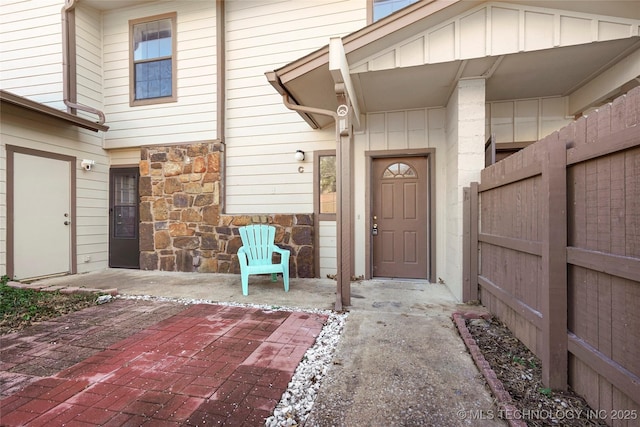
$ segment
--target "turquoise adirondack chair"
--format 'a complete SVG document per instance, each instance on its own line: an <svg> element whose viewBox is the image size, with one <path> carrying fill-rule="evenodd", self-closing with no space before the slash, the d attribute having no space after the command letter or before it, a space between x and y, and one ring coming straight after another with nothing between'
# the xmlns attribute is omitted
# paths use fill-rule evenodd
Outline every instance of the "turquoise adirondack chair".
<svg viewBox="0 0 640 427"><path fill-rule="evenodd" d="M243 295L248 296L248 279L250 274L260 274L271 273L273 283L277 280L277 273L282 273L285 291L289 292L289 263L290 251L285 249L280 248L274 244L275 234L275 227L266 225L251 225L240 227L239 230L243 245L239 248L237 253L240 265L242 288ZM279 264L273 264L272 257L274 252L281 254L281 260Z"/></svg>

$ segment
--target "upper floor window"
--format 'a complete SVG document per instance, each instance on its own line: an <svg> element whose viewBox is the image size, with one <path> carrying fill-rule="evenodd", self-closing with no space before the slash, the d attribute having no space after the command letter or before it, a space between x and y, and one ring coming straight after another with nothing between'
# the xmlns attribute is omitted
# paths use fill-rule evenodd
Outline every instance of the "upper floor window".
<svg viewBox="0 0 640 427"><path fill-rule="evenodd" d="M417 2L419 0L373 0L373 23L405 7Z"/></svg>
<svg viewBox="0 0 640 427"><path fill-rule="evenodd" d="M131 42L130 67L130 102L132 106L176 101L176 56L175 51L176 13L168 14L130 21L130 38Z"/></svg>

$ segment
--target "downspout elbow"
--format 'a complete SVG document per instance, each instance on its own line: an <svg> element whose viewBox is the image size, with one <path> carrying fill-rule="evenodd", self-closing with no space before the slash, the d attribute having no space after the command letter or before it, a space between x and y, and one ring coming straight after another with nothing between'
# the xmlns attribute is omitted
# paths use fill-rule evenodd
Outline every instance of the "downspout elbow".
<svg viewBox="0 0 640 427"><path fill-rule="evenodd" d="M103 125L106 119L104 113L99 110L70 100L70 80L69 76L71 71L71 66L69 58L69 46L71 42L69 31L69 13L75 9L76 3L77 0L65 0L65 4L61 10L62 28L63 80L63 103L70 109L81 110L98 116L98 124Z"/></svg>
<svg viewBox="0 0 640 427"><path fill-rule="evenodd" d="M291 102L288 93L282 93L283 98L283 102L286 107L291 110L305 113L314 114L318 114L332 117L336 122L339 117L337 113L331 110L327 110L318 108L305 106L294 104Z"/></svg>

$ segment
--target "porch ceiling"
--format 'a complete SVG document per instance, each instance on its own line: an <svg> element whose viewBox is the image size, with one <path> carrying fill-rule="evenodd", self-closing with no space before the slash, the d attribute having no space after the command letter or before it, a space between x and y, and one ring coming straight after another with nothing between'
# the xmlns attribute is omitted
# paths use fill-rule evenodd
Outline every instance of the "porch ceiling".
<svg viewBox="0 0 640 427"><path fill-rule="evenodd" d="M375 71L370 71L352 74L360 108L362 113L407 109L445 107L459 79L486 78L486 101L553 96L568 96L602 73L632 51L640 50L640 37L625 39L497 56ZM336 111L337 105L333 82L326 63L285 83L284 87L298 104ZM331 123L331 118L314 114L313 119L321 128Z"/></svg>

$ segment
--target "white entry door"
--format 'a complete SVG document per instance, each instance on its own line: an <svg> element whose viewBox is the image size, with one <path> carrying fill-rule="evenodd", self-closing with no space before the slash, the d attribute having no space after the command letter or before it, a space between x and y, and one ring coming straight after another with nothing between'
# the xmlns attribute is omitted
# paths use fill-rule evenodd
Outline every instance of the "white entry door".
<svg viewBox="0 0 640 427"><path fill-rule="evenodd" d="M71 224L71 162L63 160L15 152L13 160L13 216L14 220L13 241L13 274L15 279L25 279L71 272L71 237L73 224Z"/></svg>

